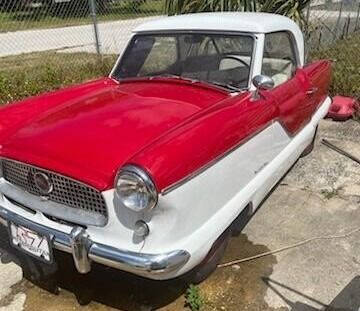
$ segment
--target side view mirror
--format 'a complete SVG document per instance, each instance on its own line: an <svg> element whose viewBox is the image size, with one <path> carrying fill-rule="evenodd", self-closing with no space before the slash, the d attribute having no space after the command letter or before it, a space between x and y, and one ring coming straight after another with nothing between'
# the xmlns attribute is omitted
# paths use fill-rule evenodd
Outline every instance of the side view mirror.
<svg viewBox="0 0 360 311"><path fill-rule="evenodd" d="M256 100L260 98L260 94L259 94L261 90L270 90L274 88L275 84L274 80L270 77L265 75L256 75L252 80L253 85L256 87L256 90L253 96L253 100Z"/></svg>

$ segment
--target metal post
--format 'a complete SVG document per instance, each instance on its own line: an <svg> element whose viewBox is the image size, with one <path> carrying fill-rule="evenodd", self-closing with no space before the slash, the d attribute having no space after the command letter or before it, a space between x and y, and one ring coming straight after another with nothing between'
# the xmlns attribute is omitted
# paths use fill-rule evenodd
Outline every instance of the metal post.
<svg viewBox="0 0 360 311"><path fill-rule="evenodd" d="M95 0L89 0L90 12L91 17L92 17L94 29L95 45L97 53L98 54L100 55L101 54L100 47L100 43L98 27L97 19L96 8Z"/></svg>
<svg viewBox="0 0 360 311"><path fill-rule="evenodd" d="M334 34L335 32L335 38L337 38L338 33L338 29L340 25L342 13L343 7L343 2L341 2L340 7L338 19L336 23L335 29Z"/></svg>
<svg viewBox="0 0 360 311"><path fill-rule="evenodd" d="M355 28L355 31L359 30L358 29L359 24L360 10L360 4L359 2L357 13Z"/></svg>
<svg viewBox="0 0 360 311"><path fill-rule="evenodd" d="M311 8L311 4L310 1L307 8L306 19L306 23L305 27L306 35L306 40L310 39L309 38L309 33L310 17Z"/></svg>

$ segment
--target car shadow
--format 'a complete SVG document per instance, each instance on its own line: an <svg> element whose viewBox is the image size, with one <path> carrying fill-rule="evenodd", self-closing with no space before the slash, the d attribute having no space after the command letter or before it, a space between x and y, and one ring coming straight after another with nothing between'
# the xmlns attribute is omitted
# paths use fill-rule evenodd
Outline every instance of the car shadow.
<svg viewBox="0 0 360 311"><path fill-rule="evenodd" d="M64 289L74 294L79 304L84 305L94 301L116 309L133 311L158 309L171 303L183 294L188 286L187 282L182 279L178 279L163 281L157 281L135 276L129 273L106 267L95 264L92 267L92 271L88 274L82 275L77 272L71 255L56 251L54 253L55 259L55 263L48 265L23 254L10 246L8 239L8 233L5 227L0 226L0 259L2 264L13 262L22 268L24 278L42 289L54 294L59 294L59 288Z"/></svg>
<svg viewBox="0 0 360 311"><path fill-rule="evenodd" d="M123 310L151 310L160 308L169 304L175 300L183 294L188 286L185 280L179 279L160 281L152 280L136 276L125 272L95 264L92 265L92 270L89 274L85 275L78 274L74 266L72 257L62 253L57 253L57 259L59 268L58 272L55 276L60 287L74 293L77 299L80 304L86 304L92 301L95 301L111 307Z"/></svg>
<svg viewBox="0 0 360 311"><path fill-rule="evenodd" d="M326 304L297 290L270 278L263 278L263 282L276 294L290 307L290 310L297 311L317 311L321 310L326 311L358 311L360 308L360 276L356 276L355 278L351 280L347 286L334 298L330 304ZM319 308L300 301L293 301L283 293L287 291L296 295L321 307Z"/></svg>

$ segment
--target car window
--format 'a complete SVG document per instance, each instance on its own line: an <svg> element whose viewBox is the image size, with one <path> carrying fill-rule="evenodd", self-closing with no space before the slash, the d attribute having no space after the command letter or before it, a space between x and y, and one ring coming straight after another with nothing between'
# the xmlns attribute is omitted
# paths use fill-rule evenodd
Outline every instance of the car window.
<svg viewBox="0 0 360 311"><path fill-rule="evenodd" d="M252 59L254 39L250 35L220 34L190 33L178 34L147 34L135 36L126 51L120 63L118 64L113 73L114 78L120 79L150 77L159 76L176 76L203 81L232 90L248 88Z"/></svg>
<svg viewBox="0 0 360 311"><path fill-rule="evenodd" d="M287 32L277 32L268 34L265 37L264 50L262 68L262 74L270 77L275 81L275 87L291 79L296 69L297 65L296 56L294 51L293 43L290 36Z"/></svg>
<svg viewBox="0 0 360 311"><path fill-rule="evenodd" d="M149 53L144 63L139 72L140 75L147 75L155 71L162 71L164 70L176 62L177 58L177 52L176 41L174 37L156 37L152 48ZM161 58L158 56L161 55Z"/></svg>

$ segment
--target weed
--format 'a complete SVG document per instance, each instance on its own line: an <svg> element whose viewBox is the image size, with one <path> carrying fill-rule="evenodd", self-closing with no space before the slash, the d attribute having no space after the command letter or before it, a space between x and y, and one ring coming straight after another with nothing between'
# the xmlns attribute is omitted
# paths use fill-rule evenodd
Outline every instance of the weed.
<svg viewBox="0 0 360 311"><path fill-rule="evenodd" d="M42 93L58 89L63 87L108 75L115 61L115 56L107 57L103 59L99 59L97 55L84 53L64 53L49 52L45 53L35 53L18 56L6 57L0 59L0 105Z"/></svg>
<svg viewBox="0 0 360 311"><path fill-rule="evenodd" d="M190 308L190 310L195 311L199 311L204 305L204 300L202 296L201 295L199 288L196 286L191 284L187 290L185 295L186 301L185 306Z"/></svg>
<svg viewBox="0 0 360 311"><path fill-rule="evenodd" d="M331 188L330 190L326 189L323 189L322 188L321 193L325 198L325 199L329 200L339 195L339 193L341 189L341 187L337 188Z"/></svg>
<svg viewBox="0 0 360 311"><path fill-rule="evenodd" d="M320 48L310 53L310 57L312 60L323 59L329 59L333 61L333 75L332 84L330 89L331 95L338 95L353 96L360 99L360 86L359 82L360 78L360 58L357 52L360 46L360 34L355 33L347 39L340 40L328 47Z"/></svg>

